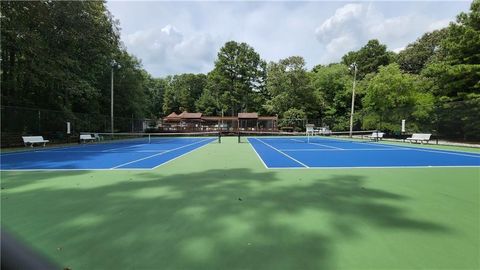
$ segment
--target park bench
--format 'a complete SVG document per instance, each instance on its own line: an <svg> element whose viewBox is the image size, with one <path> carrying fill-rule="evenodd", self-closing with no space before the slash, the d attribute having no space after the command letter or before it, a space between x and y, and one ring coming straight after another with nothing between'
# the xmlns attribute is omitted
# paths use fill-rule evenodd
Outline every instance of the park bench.
<svg viewBox="0 0 480 270"><path fill-rule="evenodd" d="M411 143L413 141L417 143L418 142L422 143L424 142L428 143L430 139L431 135L432 134L417 133L413 133L411 137L405 139Z"/></svg>
<svg viewBox="0 0 480 270"><path fill-rule="evenodd" d="M94 136L93 138L91 134L81 134L79 140L80 138L80 143L82 142L95 141L96 139Z"/></svg>
<svg viewBox="0 0 480 270"><path fill-rule="evenodd" d="M22 136L23 141L25 146L31 145L29 146L32 147L35 145L33 144L43 144L43 147L45 147L46 143L50 141L49 140L45 140L42 136Z"/></svg>
<svg viewBox="0 0 480 270"><path fill-rule="evenodd" d="M382 139L384 135L384 133L382 132L374 132L369 136L368 137L372 140L373 140L377 141Z"/></svg>

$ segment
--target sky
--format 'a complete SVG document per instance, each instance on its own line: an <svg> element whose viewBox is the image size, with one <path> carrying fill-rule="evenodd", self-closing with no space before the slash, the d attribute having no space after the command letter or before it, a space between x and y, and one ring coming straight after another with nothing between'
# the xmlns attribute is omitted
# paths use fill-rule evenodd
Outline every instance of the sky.
<svg viewBox="0 0 480 270"><path fill-rule="evenodd" d="M420 37L426 32L442 28L452 22L460 12L469 10L471 1L418 1L376 1L372 2L320 1L301 2L297 1L245 1L197 1L193 2L135 1L107 1L107 8L120 23L122 41L129 52L141 60L144 68L155 77L160 77L184 73L207 73L212 70L219 49L228 41L247 42L266 61L277 61L294 55L304 57L308 68L321 64L326 64L340 61L344 54L352 50L358 50L371 39L377 39L391 50L397 52Z"/></svg>

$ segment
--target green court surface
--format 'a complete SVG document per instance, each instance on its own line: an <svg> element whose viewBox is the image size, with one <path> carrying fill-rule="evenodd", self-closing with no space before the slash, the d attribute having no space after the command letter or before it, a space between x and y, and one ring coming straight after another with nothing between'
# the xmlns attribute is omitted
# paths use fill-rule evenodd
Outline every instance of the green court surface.
<svg viewBox="0 0 480 270"><path fill-rule="evenodd" d="M56 262L61 268L80 269L480 269L480 168L431 168L308 170L267 170L248 143L238 144L235 137L227 137L219 144L211 144L151 171L1 172L1 226Z"/></svg>

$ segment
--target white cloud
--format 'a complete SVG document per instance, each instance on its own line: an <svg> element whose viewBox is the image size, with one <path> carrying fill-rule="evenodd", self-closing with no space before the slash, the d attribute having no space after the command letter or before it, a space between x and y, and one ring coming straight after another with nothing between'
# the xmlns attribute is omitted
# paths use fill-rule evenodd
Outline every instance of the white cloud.
<svg viewBox="0 0 480 270"><path fill-rule="evenodd" d="M318 64L326 64L340 60L341 56L349 51L358 49L370 39L378 39L390 49L402 48L419 38L423 33L446 26L459 12L468 10L469 2L370 2L345 3L337 1L299 2L284 1L274 2L238 1L228 2L202 1L194 2L174 1L164 2L124 1L116 2L108 1L107 5L112 13L121 23L121 37L129 52L141 59L145 69L155 77L181 73L205 73L212 70L218 49L230 40L249 43L266 61L276 61L294 55L304 56L308 69Z"/></svg>
<svg viewBox="0 0 480 270"><path fill-rule="evenodd" d="M396 48L392 50L393 52L398 53L406 48L404 47L398 47L400 48Z"/></svg>
<svg viewBox="0 0 480 270"><path fill-rule="evenodd" d="M186 36L175 27L171 25L167 25L162 28L154 28L138 31L125 37L125 44L130 52L142 59L146 69L154 68L163 70L165 74L172 74L188 72L196 73L199 72L208 72L212 65L214 60L216 47L211 37L207 34L202 33Z"/></svg>
<svg viewBox="0 0 480 270"><path fill-rule="evenodd" d="M389 49L398 50L416 39L425 32L441 28L449 24L450 19L434 20L423 14L412 13L400 16L386 17L383 12L371 3L360 3L356 4L347 4L337 9L333 15L325 20L317 27L315 32L318 40L325 48L327 52L322 59L323 62L337 61L346 53L351 50L358 49L371 39L377 39L382 43L387 45Z"/></svg>
<svg viewBox="0 0 480 270"><path fill-rule="evenodd" d="M431 23L430 24L427 29L429 30L427 31L432 31L440 29L445 27L449 25L450 22L452 22L452 20L445 19L441 20L435 21Z"/></svg>
<svg viewBox="0 0 480 270"><path fill-rule="evenodd" d="M357 44L357 42L353 36L354 35L349 34L345 34L338 37L336 37L330 40L330 42L326 45L326 49L329 54L335 54L335 52L344 52L352 50L356 48Z"/></svg>

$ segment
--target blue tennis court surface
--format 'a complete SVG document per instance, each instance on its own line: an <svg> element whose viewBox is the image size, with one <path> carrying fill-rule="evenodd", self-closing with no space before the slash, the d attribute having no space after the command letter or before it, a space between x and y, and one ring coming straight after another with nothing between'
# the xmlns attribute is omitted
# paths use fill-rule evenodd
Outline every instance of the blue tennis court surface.
<svg viewBox="0 0 480 270"><path fill-rule="evenodd" d="M371 168L394 167L432 167L437 166L444 167L467 166L480 166L480 153L475 153L460 152L425 148L385 144L378 142L349 141L345 140L315 137L311 137L307 142L307 137L250 137L248 140L264 164L268 168Z"/></svg>
<svg viewBox="0 0 480 270"><path fill-rule="evenodd" d="M132 142L128 143L105 143L85 144L74 146L51 148L37 148L32 151L5 153L0 156L0 170L73 170L77 169L84 170L127 169L152 169L216 140L215 138L173 138L164 140L160 143L136 143Z"/></svg>

